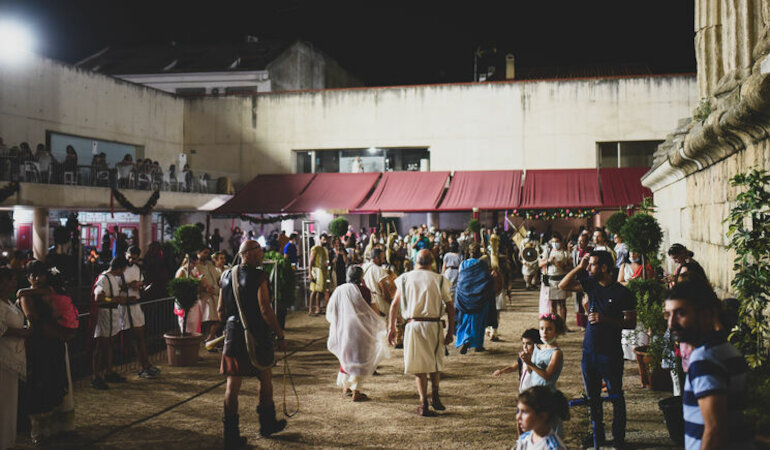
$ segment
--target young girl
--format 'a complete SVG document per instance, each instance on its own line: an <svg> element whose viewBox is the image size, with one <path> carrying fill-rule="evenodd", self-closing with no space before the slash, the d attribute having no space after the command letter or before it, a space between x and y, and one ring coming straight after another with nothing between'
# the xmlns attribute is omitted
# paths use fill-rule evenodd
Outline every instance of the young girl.
<svg viewBox="0 0 770 450"><path fill-rule="evenodd" d="M540 315L539 319L540 337L543 342L543 345L535 345L532 353L521 352L519 356L522 362L527 365L528 369L532 372L530 386L548 386L554 390L563 367L563 354L556 341L559 336L565 333L566 329L565 325L561 317L552 313Z"/></svg>
<svg viewBox="0 0 770 450"><path fill-rule="evenodd" d="M516 445L516 450L561 450L567 448L554 430L554 423L569 419L569 409L567 401L563 394L546 386L534 386L519 395L518 400L516 420L518 425L524 432L519 438Z"/></svg>
<svg viewBox="0 0 770 450"><path fill-rule="evenodd" d="M520 380L519 385L519 392L523 392L531 386L531 372L523 362L520 356L513 365L495 371L493 375L497 377L504 374L518 370ZM537 344L542 344L538 330L534 328L530 328L523 333L521 337L523 352L531 356Z"/></svg>

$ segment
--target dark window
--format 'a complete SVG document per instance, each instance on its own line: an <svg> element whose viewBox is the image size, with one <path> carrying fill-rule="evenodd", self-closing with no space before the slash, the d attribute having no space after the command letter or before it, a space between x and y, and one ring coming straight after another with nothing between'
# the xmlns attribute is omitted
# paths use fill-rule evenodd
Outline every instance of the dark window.
<svg viewBox="0 0 770 450"><path fill-rule="evenodd" d="M597 160L598 166L603 168L622 167L649 167L652 165L653 155L659 144L664 141L658 140L653 141L633 141L597 142Z"/></svg>

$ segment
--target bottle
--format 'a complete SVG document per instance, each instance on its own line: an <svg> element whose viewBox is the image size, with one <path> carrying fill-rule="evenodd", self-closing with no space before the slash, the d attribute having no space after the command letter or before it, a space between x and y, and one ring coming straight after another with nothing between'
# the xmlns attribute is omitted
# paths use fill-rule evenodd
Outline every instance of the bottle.
<svg viewBox="0 0 770 450"><path fill-rule="evenodd" d="M595 304L592 301L590 307L589 311L589 315L597 312ZM590 319L589 318L589 323L592 324L594 323L590 321Z"/></svg>

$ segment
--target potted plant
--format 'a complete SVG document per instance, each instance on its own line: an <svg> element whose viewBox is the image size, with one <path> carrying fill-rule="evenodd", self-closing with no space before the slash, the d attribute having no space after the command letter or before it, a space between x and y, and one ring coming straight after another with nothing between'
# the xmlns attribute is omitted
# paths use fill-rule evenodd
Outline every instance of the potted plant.
<svg viewBox="0 0 770 450"><path fill-rule="evenodd" d="M334 236L339 237L343 236L347 233L349 224L347 220L341 217L339 217L332 220L329 225L329 232Z"/></svg>
<svg viewBox="0 0 770 450"><path fill-rule="evenodd" d="M474 237L474 240L478 242L479 240L479 233L481 229L481 225L479 220L477 219L471 219L468 223L467 227Z"/></svg>
<svg viewBox="0 0 770 450"><path fill-rule="evenodd" d="M609 232L613 234L619 234L622 228L625 224L629 217L622 211L618 211L608 218L606 223L606 227Z"/></svg>
<svg viewBox="0 0 770 450"><path fill-rule="evenodd" d="M280 325L283 328L285 324L287 309L294 304L296 286L295 275L290 263L281 253L273 251L267 251L265 255L263 263L268 274L270 282L271 290L276 286L275 290L272 294L277 307L275 311Z"/></svg>
<svg viewBox="0 0 770 450"><path fill-rule="evenodd" d="M195 364L198 359L198 353L202 337L201 333L186 333L188 312L197 303L200 280L191 276L192 270L192 254L203 246L203 240L200 228L194 225L185 225L176 229L173 243L175 248L181 253L187 255L188 261L187 276L171 280L166 288L168 292L175 300L178 309L183 310L183 325L181 331L172 331L163 335L166 341L168 361L171 366L187 366Z"/></svg>

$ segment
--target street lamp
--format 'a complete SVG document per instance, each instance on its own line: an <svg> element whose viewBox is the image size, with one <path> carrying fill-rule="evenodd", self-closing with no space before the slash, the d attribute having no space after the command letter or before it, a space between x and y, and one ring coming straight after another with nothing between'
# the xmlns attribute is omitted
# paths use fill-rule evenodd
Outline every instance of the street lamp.
<svg viewBox="0 0 770 450"><path fill-rule="evenodd" d="M34 47L34 39L31 31L25 25L20 22L8 19L0 19L0 59L10 62L19 61L30 55Z"/></svg>

